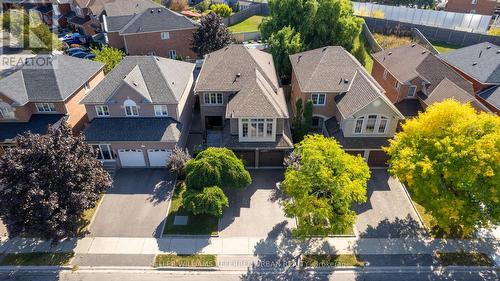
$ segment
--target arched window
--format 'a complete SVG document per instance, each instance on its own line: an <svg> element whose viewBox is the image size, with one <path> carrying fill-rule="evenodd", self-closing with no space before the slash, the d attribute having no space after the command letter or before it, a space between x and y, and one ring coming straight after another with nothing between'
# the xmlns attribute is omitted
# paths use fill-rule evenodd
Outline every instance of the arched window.
<svg viewBox="0 0 500 281"><path fill-rule="evenodd" d="M125 99L124 105L126 116L138 116L138 109L136 104L133 100L129 99L127 99L126 101Z"/></svg>
<svg viewBox="0 0 500 281"><path fill-rule="evenodd" d="M374 114L369 114L371 115L361 116L356 119L354 130L354 134L382 134L386 133L387 127L388 127L389 119L385 116Z"/></svg>

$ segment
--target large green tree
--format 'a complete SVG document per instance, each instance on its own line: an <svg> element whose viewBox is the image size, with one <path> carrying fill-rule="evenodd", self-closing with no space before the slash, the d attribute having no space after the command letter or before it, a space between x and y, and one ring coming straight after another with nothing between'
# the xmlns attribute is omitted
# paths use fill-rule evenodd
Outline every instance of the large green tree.
<svg viewBox="0 0 500 281"><path fill-rule="evenodd" d="M286 202L284 206L286 215L290 217L297 217L299 222L295 234L301 237L309 235L318 235L336 233L343 233L351 229L356 220L356 214L352 209L354 203L361 203L366 201L366 192L367 182L370 177L370 172L366 163L361 157L348 154L342 148L333 138L327 138L321 135L306 135L304 140L297 144L293 152L296 164L287 166L282 187L285 194L291 197L291 201Z"/></svg>
<svg viewBox="0 0 500 281"><path fill-rule="evenodd" d="M193 159L187 162L185 169L186 175L186 184L188 189L192 189L201 190L206 187L213 186L217 186L223 188L243 188L251 183L251 177L249 173L246 169L243 163L231 150L224 148L219 148L211 147L201 152Z"/></svg>
<svg viewBox="0 0 500 281"><path fill-rule="evenodd" d="M220 49L230 44L232 39L231 34L225 25L222 18L215 13L212 12L207 15L203 16L200 21L200 26L193 34L192 49L200 58L207 54Z"/></svg>
<svg viewBox="0 0 500 281"><path fill-rule="evenodd" d="M288 26L283 28L277 32L272 34L271 35L268 41L268 48L269 52L273 55L275 66L281 79L288 81L290 80L291 66L289 55L297 53L302 51L303 47L301 39L299 34L291 27Z"/></svg>
<svg viewBox="0 0 500 281"><path fill-rule="evenodd" d="M96 54L95 61L101 62L105 64L104 69L104 73L106 74L110 72L113 68L121 62L125 55L126 54L122 51L113 47L105 46L100 49L92 49L92 53Z"/></svg>
<svg viewBox="0 0 500 281"><path fill-rule="evenodd" d="M229 202L227 198L222 189L216 186L211 187L204 187L202 191L196 190L187 190L183 195L183 204L184 208L191 212L195 215L202 214L209 214L220 218L223 214L223 209L229 206Z"/></svg>
<svg viewBox="0 0 500 281"><path fill-rule="evenodd" d="M56 241L61 238L72 237L77 235L81 227L88 223L83 218L84 210L95 207L100 196L112 183L111 178L96 158L91 146L85 143L82 136L74 136L69 127L64 123L58 127L51 127L47 135L42 135L27 133L16 138L16 146L7 150L5 154L0 157L0 216L6 225L11 236L22 234Z"/></svg>
<svg viewBox="0 0 500 281"><path fill-rule="evenodd" d="M426 211L434 217L438 225L446 234L461 235L468 235L476 228L500 223L500 116L484 113L479 114L469 105L463 105L452 99L431 106L415 118L407 121L386 150L390 157L390 172L406 183L416 201L425 207Z"/></svg>

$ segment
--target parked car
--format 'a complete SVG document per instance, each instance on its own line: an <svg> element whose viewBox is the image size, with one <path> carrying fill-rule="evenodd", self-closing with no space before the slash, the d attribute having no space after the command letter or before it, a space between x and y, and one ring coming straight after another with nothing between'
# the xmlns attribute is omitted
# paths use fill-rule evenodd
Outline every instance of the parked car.
<svg viewBox="0 0 500 281"><path fill-rule="evenodd" d="M68 44L68 45L75 44L80 44L83 42L80 40L81 38L83 36L78 33L74 33L72 34L67 34L64 36L62 41Z"/></svg>
<svg viewBox="0 0 500 281"><path fill-rule="evenodd" d="M81 58L83 59L84 58L88 55L90 54L86 52L77 52L71 55L72 57Z"/></svg>
<svg viewBox="0 0 500 281"><path fill-rule="evenodd" d="M75 53L82 52L88 52L88 49L83 47L73 47L75 48L70 48L65 51L66 54L70 56Z"/></svg>
<svg viewBox="0 0 500 281"><path fill-rule="evenodd" d="M88 55L84 57L84 59L93 60L95 59L96 55L92 53L88 54Z"/></svg>

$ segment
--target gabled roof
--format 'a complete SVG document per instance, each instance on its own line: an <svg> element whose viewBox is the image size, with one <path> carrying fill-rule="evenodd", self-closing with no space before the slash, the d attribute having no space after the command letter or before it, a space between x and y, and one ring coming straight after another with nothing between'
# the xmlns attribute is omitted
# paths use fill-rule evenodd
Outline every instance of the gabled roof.
<svg viewBox="0 0 500 281"><path fill-rule="evenodd" d="M88 60L76 58L64 55L56 55L50 57L52 62L51 64L36 66L24 66L19 70L7 77L0 80L0 93L11 99L19 105L23 105L29 102L41 102L48 101L53 102L64 101L71 96L80 88L92 77L103 68L104 64ZM49 56L43 56L43 60L48 61ZM42 56L38 56L32 59L35 61Z"/></svg>
<svg viewBox="0 0 500 281"><path fill-rule="evenodd" d="M269 117L284 118L288 117L288 111L283 92L279 85L271 55L267 53L254 49L250 49L242 45L234 44L217 51L210 53L206 57L197 81L195 88L195 92L208 92L212 91L235 92L236 94L229 102L226 109L226 115L228 118L233 117Z"/></svg>
<svg viewBox="0 0 500 281"><path fill-rule="evenodd" d="M467 103L471 102L475 100L475 98L447 78L444 78L435 88L428 96L422 95L422 99L426 104L430 105L437 102L441 102L447 99L452 98L462 103Z"/></svg>
<svg viewBox="0 0 500 281"><path fill-rule="evenodd" d="M484 42L478 44L462 48L452 51L440 54L441 58L448 63L478 81L485 84L500 84L500 47L488 42Z"/></svg>
<svg viewBox="0 0 500 281"><path fill-rule="evenodd" d="M147 32L153 32L174 30L195 28L199 27L197 23L180 14L163 7L148 9L136 15L120 30L120 34L123 35Z"/></svg>
<svg viewBox="0 0 500 281"><path fill-rule="evenodd" d="M313 92L336 93L335 100L338 109L342 115L347 118L351 116L375 100L380 98L384 102L393 109L396 114L403 118L399 112L385 96L383 88L377 83L375 79L368 74L363 66L349 53L343 48L339 46L329 46L295 54L290 56L290 60L297 80L302 92Z"/></svg>
<svg viewBox="0 0 500 281"><path fill-rule="evenodd" d="M127 56L80 102L86 104L106 103L111 99L117 89L126 83L142 95L153 103L176 104L181 98L187 87L191 87L191 80L195 64L153 56Z"/></svg>
<svg viewBox="0 0 500 281"><path fill-rule="evenodd" d="M107 1L104 5L104 9L108 17L122 16L129 15L134 15L142 12L149 8L154 8L163 7L163 6L153 1L149 0L114 0L112 1Z"/></svg>
<svg viewBox="0 0 500 281"><path fill-rule="evenodd" d="M478 92L478 96L482 98L490 104L500 110L500 86L493 86L479 93Z"/></svg>

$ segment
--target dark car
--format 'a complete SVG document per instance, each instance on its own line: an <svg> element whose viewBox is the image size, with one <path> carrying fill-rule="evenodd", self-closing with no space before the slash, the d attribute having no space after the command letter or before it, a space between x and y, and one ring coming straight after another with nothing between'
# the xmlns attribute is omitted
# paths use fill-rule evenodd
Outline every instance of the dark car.
<svg viewBox="0 0 500 281"><path fill-rule="evenodd" d="M65 51L67 55L71 56L72 55L75 53L81 52L85 52L89 51L85 48L81 47L73 47L75 48L70 48Z"/></svg>
<svg viewBox="0 0 500 281"><path fill-rule="evenodd" d="M70 56L78 58L82 58L82 59L89 55L89 53L85 52L77 52L73 54Z"/></svg>
<svg viewBox="0 0 500 281"><path fill-rule="evenodd" d="M87 55L83 58L86 59L91 60L95 59L96 55L92 53L91 53Z"/></svg>

